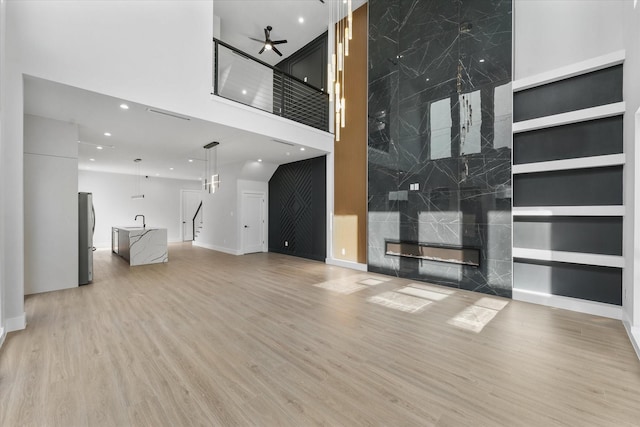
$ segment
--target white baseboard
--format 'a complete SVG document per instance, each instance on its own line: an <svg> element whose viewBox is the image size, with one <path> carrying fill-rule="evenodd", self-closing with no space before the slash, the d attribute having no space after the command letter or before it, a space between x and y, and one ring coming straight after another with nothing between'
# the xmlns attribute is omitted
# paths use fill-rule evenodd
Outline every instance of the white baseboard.
<svg viewBox="0 0 640 427"><path fill-rule="evenodd" d="M6 323L5 327L6 329L6 333L13 332L13 331L22 330L26 328L26 312L21 315L13 318L6 319Z"/></svg>
<svg viewBox="0 0 640 427"><path fill-rule="evenodd" d="M519 301L527 302L589 314L621 320L623 315L622 307L603 303L590 301L567 297L529 291L517 289L513 289L513 299Z"/></svg>
<svg viewBox="0 0 640 427"><path fill-rule="evenodd" d="M193 241L192 244L194 246L225 253L232 255L243 255L242 251L228 248L226 248L214 245L207 244L195 241Z"/></svg>
<svg viewBox="0 0 640 427"><path fill-rule="evenodd" d="M350 261L339 260L334 258L325 258L325 264L332 265L366 272L368 269L367 264L363 264Z"/></svg>
<svg viewBox="0 0 640 427"><path fill-rule="evenodd" d="M624 314L623 323L633 347L639 359L640 359L640 327L636 327L632 326L630 319L628 317L626 311Z"/></svg>

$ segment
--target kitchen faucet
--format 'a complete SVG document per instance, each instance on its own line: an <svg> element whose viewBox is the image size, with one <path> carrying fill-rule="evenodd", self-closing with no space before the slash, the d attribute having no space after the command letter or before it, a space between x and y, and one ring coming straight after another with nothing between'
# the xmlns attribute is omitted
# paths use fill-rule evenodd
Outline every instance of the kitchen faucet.
<svg viewBox="0 0 640 427"><path fill-rule="evenodd" d="M145 216L141 214L135 216L134 221L138 219L137 218L141 216L143 219L143 228L146 228Z"/></svg>

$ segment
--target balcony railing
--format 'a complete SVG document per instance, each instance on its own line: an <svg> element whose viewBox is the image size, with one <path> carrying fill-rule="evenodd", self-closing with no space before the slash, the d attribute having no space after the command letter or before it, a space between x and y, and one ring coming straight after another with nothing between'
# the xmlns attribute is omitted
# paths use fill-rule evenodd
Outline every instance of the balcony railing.
<svg viewBox="0 0 640 427"><path fill-rule="evenodd" d="M249 55L221 41L214 38L214 94L247 105L269 112L327 132L329 128L328 112L329 106L329 98L327 93L303 81Z"/></svg>

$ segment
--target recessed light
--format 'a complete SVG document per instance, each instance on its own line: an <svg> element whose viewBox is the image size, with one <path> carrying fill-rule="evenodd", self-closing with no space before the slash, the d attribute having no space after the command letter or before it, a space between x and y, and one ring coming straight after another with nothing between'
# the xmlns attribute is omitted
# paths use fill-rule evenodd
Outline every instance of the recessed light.
<svg viewBox="0 0 640 427"><path fill-rule="evenodd" d="M188 159L188 162L192 163L194 160L192 159Z"/></svg>
<svg viewBox="0 0 640 427"><path fill-rule="evenodd" d="M289 156L290 156L290 152L286 152L286 155Z"/></svg>
<svg viewBox="0 0 640 427"><path fill-rule="evenodd" d="M303 17L299 17L298 20L298 22L302 24L303 22L304 24L304 19Z"/></svg>
<svg viewBox="0 0 640 427"><path fill-rule="evenodd" d="M111 133L107 132L106 133L105 131L104 136L110 137L111 135Z"/></svg>
<svg viewBox="0 0 640 427"><path fill-rule="evenodd" d="M300 151L305 151L305 149L306 148L302 147L301 146Z"/></svg>
<svg viewBox="0 0 640 427"><path fill-rule="evenodd" d="M89 161L95 161L95 159L94 158L90 158Z"/></svg>
<svg viewBox="0 0 640 427"><path fill-rule="evenodd" d="M155 176L160 176L160 174L158 173L156 173Z"/></svg>
<svg viewBox="0 0 640 427"><path fill-rule="evenodd" d="M104 148L101 146L96 146L96 149L101 150Z"/></svg>
<svg viewBox="0 0 640 427"><path fill-rule="evenodd" d="M169 170L174 170L174 168L172 167L170 167Z"/></svg>
<svg viewBox="0 0 640 427"><path fill-rule="evenodd" d="M262 162L262 159L259 159L256 161L261 162Z"/></svg>
<svg viewBox="0 0 640 427"><path fill-rule="evenodd" d="M426 78L427 83L429 81L431 80L428 78Z"/></svg>
<svg viewBox="0 0 640 427"><path fill-rule="evenodd" d="M484 63L485 61L485 59L480 59L479 61L480 63Z"/></svg>
<svg viewBox="0 0 640 427"><path fill-rule="evenodd" d="M247 94L247 90L243 89L242 92L243 95L246 95Z"/></svg>
<svg viewBox="0 0 640 427"><path fill-rule="evenodd" d="M130 109L129 108L129 106L127 104L123 103L124 104L120 104L120 108L126 110Z"/></svg>

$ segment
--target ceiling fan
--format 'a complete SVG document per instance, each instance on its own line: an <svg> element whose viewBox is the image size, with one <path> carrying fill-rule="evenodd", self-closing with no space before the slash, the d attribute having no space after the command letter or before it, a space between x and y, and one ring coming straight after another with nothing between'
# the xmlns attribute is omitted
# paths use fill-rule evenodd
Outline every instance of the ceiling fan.
<svg viewBox="0 0 640 427"><path fill-rule="evenodd" d="M272 41L270 38L270 33L272 29L271 25L264 28L265 40L262 40L250 37L250 39L264 44L262 48L259 52L260 55L266 50L272 50L280 56L283 56L281 52L275 47L275 45L287 43L287 40L280 40Z"/></svg>

